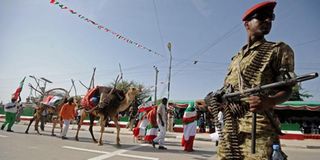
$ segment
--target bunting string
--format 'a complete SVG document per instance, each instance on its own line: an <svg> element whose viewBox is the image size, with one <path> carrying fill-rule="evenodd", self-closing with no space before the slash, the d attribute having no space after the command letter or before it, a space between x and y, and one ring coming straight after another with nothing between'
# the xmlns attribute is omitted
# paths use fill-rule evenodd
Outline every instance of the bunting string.
<svg viewBox="0 0 320 160"><path fill-rule="evenodd" d="M145 47L145 46L126 37L116 32L115 32L108 28L104 26L99 24L92 20L80 14L76 11L73 10L59 2L55 0L50 0L50 3L61 8L63 10L70 11L68 12L74 15L75 15L81 19L93 25L100 30L111 34L118 39L135 46L139 48L143 49L149 52L150 53L154 54L158 56L164 56L149 48Z"/></svg>

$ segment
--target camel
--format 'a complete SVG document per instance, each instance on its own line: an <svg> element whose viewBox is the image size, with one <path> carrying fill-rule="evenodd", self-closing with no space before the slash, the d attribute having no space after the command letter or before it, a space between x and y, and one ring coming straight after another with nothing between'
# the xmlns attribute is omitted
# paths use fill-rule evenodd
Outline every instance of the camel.
<svg viewBox="0 0 320 160"><path fill-rule="evenodd" d="M120 140L119 135L120 131L120 127L118 123L118 113L124 111L129 108L129 107L135 98L141 91L142 90L132 87L130 87L128 91L124 95L123 91L108 87L105 87L99 86L96 94L100 96L100 100L98 105L94 108L89 111L90 123L89 130L93 140L96 144L98 142L98 145L103 145L103 143L102 139L108 117L113 121L116 127L117 131L116 144L120 146ZM96 140L93 134L93 133L92 129L94 120L97 115L100 119L100 126L101 128L99 141ZM78 142L79 141L78 136L78 134L84 119L86 117L86 113L83 108L83 110L81 114L80 123L79 121L78 126L75 138Z"/></svg>
<svg viewBox="0 0 320 160"><path fill-rule="evenodd" d="M52 119L53 125L51 135L54 136L55 136L54 132L56 125L59 121L59 117L58 115L61 108L64 103L65 100L68 96L68 91L64 90L66 89L59 88L55 88L48 91L43 95L47 95L43 97L45 97L46 98L53 95L58 94L55 96L60 97L57 101L55 101L54 105L50 105L40 102L35 102L38 106L36 109L32 119L31 119L25 132L27 134L29 133L29 129L34 120L35 122L35 130L37 133L37 134L41 135L38 128L41 117L42 112L46 109L47 109L48 114L52 114L53 115ZM55 93L58 91L62 91L62 93ZM60 122L60 124L62 130L62 125Z"/></svg>

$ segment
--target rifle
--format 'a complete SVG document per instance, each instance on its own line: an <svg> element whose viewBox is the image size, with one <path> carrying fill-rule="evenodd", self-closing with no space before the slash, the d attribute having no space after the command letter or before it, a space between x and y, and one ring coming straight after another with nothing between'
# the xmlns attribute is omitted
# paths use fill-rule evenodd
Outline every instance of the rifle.
<svg viewBox="0 0 320 160"><path fill-rule="evenodd" d="M244 92L239 92L227 93L221 96L220 102L230 102L241 101L242 98L259 93L260 93L268 89L270 89L287 86L291 86L296 84L297 83L313 79L318 77L318 73L316 72L312 72L314 73L311 73L295 77L296 78L291 78L281 81L259 86L249 89L242 91ZM255 154L256 134L256 113L253 113L252 120L252 130L251 135L252 139L251 148L251 153ZM271 124L276 131L279 135L283 135L280 128L277 126L273 119L272 115L268 112L264 112L271 123Z"/></svg>

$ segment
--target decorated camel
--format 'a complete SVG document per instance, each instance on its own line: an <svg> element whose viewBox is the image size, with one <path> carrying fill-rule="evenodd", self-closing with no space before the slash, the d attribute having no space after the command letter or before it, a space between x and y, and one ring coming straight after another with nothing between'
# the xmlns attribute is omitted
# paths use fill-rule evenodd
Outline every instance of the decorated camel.
<svg viewBox="0 0 320 160"><path fill-rule="evenodd" d="M81 112L81 117L78 125L77 132L75 138L78 142L78 137L79 131L84 120L86 116L86 113L89 113L90 121L90 125L89 130L91 135L94 142L97 142L93 134L93 129L92 131L93 123L96 116L100 117L100 126L101 128L100 133L100 137L98 143L99 145L103 145L102 139L105 128L106 123L109 117L113 121L117 129L116 145L120 145L120 137L119 139L120 127L118 121L118 113L124 111L129 108L129 107L135 98L141 91L141 89L133 88L135 87L130 87L126 93L120 90L114 88L101 86L98 86L88 91L87 95L82 99L82 106L83 108ZM99 99L98 103L94 103L93 99Z"/></svg>
<svg viewBox="0 0 320 160"><path fill-rule="evenodd" d="M49 115L52 115L52 119L53 125L51 135L55 136L54 132L56 125L59 121L59 112L66 99L69 97L68 91L62 88L55 88L45 92L42 99L38 100L33 102L37 104L37 107L35 108L35 112L32 119L31 119L27 128L25 132L27 134L29 133L29 129L34 120L35 122L35 131L39 134L41 135L38 128L39 124L42 114L45 110ZM61 122L60 125L61 127Z"/></svg>

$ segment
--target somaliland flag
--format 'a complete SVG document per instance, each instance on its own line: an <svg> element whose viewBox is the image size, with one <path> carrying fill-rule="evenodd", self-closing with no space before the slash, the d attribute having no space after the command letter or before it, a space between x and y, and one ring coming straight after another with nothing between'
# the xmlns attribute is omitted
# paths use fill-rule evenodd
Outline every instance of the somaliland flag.
<svg viewBox="0 0 320 160"><path fill-rule="evenodd" d="M21 92L23 88L24 82L26 78L25 76L22 81L21 81L19 86L14 93L13 92L12 98L17 99L19 98L17 97L19 97Z"/></svg>
<svg viewBox="0 0 320 160"><path fill-rule="evenodd" d="M182 140L182 146L185 146L185 148L187 151L191 151L192 149L193 141L196 134L197 122L197 113L195 108L193 105L189 104L189 105L186 109L183 116L183 126L184 130Z"/></svg>

